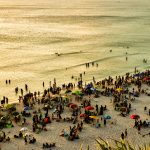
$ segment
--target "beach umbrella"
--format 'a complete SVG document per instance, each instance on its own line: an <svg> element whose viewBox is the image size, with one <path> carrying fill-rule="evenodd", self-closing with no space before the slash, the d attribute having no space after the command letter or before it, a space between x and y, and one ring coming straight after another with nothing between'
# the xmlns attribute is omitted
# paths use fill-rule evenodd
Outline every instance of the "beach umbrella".
<svg viewBox="0 0 150 150"><path fill-rule="evenodd" d="M95 108L92 106L89 106L85 107L85 110L93 110Z"/></svg>
<svg viewBox="0 0 150 150"><path fill-rule="evenodd" d="M44 117L44 123L46 123L46 124L50 122L50 120L47 116L45 119Z"/></svg>
<svg viewBox="0 0 150 150"><path fill-rule="evenodd" d="M4 107L7 109L10 109L14 107L14 105L12 104L8 104Z"/></svg>
<svg viewBox="0 0 150 150"><path fill-rule="evenodd" d="M100 119L96 116L89 116L90 118L95 119Z"/></svg>
<svg viewBox="0 0 150 150"><path fill-rule="evenodd" d="M28 128L26 127L24 127L20 129L21 132L26 131L28 131Z"/></svg>
<svg viewBox="0 0 150 150"><path fill-rule="evenodd" d="M150 77L146 77L142 80L146 81L150 81Z"/></svg>
<svg viewBox="0 0 150 150"><path fill-rule="evenodd" d="M71 104L69 107L73 109L78 107L78 105L76 104Z"/></svg>
<svg viewBox="0 0 150 150"><path fill-rule="evenodd" d="M80 91L78 89L77 91L73 91L72 94L79 95L80 95L80 96L84 94Z"/></svg>
<svg viewBox="0 0 150 150"><path fill-rule="evenodd" d="M116 91L119 92L123 91L123 89L121 88L117 88Z"/></svg>
<svg viewBox="0 0 150 150"><path fill-rule="evenodd" d="M139 115L133 114L129 116L131 117L129 118L134 119L139 119L141 117Z"/></svg>
<svg viewBox="0 0 150 150"><path fill-rule="evenodd" d="M104 119L111 119L111 116L106 114L104 115Z"/></svg>

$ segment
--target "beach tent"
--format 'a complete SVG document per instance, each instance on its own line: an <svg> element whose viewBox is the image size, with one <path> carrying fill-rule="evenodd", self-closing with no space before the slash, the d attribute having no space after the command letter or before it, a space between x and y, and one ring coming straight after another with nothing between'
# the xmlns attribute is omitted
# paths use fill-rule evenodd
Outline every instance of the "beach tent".
<svg viewBox="0 0 150 150"><path fill-rule="evenodd" d="M95 108L92 106L88 106L84 108L86 109L84 110L89 110L87 111L92 110Z"/></svg>
<svg viewBox="0 0 150 150"><path fill-rule="evenodd" d="M129 116L131 117L129 118L134 119L139 119L141 117L139 115L133 114Z"/></svg>
<svg viewBox="0 0 150 150"><path fill-rule="evenodd" d="M104 115L104 119L111 119L111 116L106 114Z"/></svg>
<svg viewBox="0 0 150 150"><path fill-rule="evenodd" d="M95 119L100 119L96 116L89 116L90 118Z"/></svg>

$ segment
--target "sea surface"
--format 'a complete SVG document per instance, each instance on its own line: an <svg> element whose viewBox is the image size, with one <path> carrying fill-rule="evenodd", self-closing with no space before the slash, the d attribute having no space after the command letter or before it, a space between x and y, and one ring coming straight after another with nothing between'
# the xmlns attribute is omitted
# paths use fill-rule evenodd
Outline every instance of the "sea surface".
<svg viewBox="0 0 150 150"><path fill-rule="evenodd" d="M150 0L0 0L0 98L7 96L11 102L18 101L14 91L15 87L24 88L24 84L28 84L30 92L41 90L43 90L42 83L44 80L45 84L45 88L49 87L49 81L53 81L55 77L59 86L63 83L76 82L76 80L71 78L72 74L76 78L85 71L83 79L86 82L92 81L93 75L97 81L103 78L110 76L122 75L128 72L133 72L135 67L140 71L150 68ZM94 62L98 63L98 67L90 65L88 69L84 66L86 62ZM4 84L6 79L11 79L11 84L9 85ZM147 59L147 64L143 63L143 59ZM59 52L60 56L55 55ZM126 61L126 56L129 59Z"/></svg>

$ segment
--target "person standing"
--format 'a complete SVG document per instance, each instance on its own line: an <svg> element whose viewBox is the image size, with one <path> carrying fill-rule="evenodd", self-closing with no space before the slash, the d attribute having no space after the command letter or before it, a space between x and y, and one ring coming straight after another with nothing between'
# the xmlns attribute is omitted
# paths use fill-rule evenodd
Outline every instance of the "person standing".
<svg viewBox="0 0 150 150"><path fill-rule="evenodd" d="M26 145L27 143L27 139L25 135L24 140Z"/></svg>
<svg viewBox="0 0 150 150"><path fill-rule="evenodd" d="M128 133L127 134L127 129L125 129L125 139L127 137Z"/></svg>
<svg viewBox="0 0 150 150"><path fill-rule="evenodd" d="M141 128L140 123L138 126L138 134L140 134Z"/></svg>
<svg viewBox="0 0 150 150"><path fill-rule="evenodd" d="M125 136L123 132L122 131L121 138L123 141Z"/></svg>
<svg viewBox="0 0 150 150"><path fill-rule="evenodd" d="M104 119L104 126L106 126L106 119Z"/></svg>

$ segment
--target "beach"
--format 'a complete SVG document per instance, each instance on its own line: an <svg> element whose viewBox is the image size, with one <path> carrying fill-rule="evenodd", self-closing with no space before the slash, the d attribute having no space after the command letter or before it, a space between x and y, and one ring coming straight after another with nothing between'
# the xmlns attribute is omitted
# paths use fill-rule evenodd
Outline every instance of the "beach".
<svg viewBox="0 0 150 150"><path fill-rule="evenodd" d="M150 116L149 115L150 106L149 103L149 96L147 95L149 92L149 87L144 81L141 87L141 92L140 96L136 96L132 95L131 101L128 97L126 102L131 105L130 113L125 116L121 116L121 111L116 111L112 100L114 96L103 95L103 91L98 98L94 98L94 94L90 94L90 96L85 94L79 101L78 98L78 94L76 95L72 94L67 96L72 104L80 106L82 102L90 100L90 105L95 107L95 105L102 106L107 106L107 108L103 115L97 115L98 121L105 116L102 116L108 114L111 118L107 120L107 125L102 124L104 120L100 121L101 126L96 128L96 123L97 122L93 121L89 123L84 122L83 128L81 132L79 132L79 138L72 141L68 140L64 137L60 136L61 131L64 130L69 134L69 127L78 125L77 123L84 120L84 118L78 117L83 113L85 108L83 106L80 113L77 118L78 118L76 123L63 121L63 118L70 117L74 109L68 106L68 104L64 106L64 110L62 114L61 113L61 118L59 122L54 119L51 123L46 125L46 131L43 130L39 133L32 131L32 121L31 117L26 117L26 124L21 125L18 121L18 123L13 122L14 127L10 128L4 128L5 135L10 137L10 142L1 143L2 150L13 149L43 149L42 144L47 142L50 143L55 142L57 146L52 149L64 150L71 149L75 150L78 149L83 145L84 150L89 145L91 149L96 149L97 145L95 140L101 137L107 140L112 142L111 138L117 140L121 138L120 136L123 131L127 129L129 135L125 138L132 144L130 145L141 146L144 144L149 144L149 136L150 130L149 126L147 127L141 127L140 134L135 125L135 119L131 118L132 114L141 116L139 120L145 120L149 121ZM29 130L25 131L30 134L36 138L37 142L33 144L25 144L23 138L14 138L14 135L17 135L22 128L26 127ZM32 109L27 111L31 113L33 118L35 110L41 108L43 116L46 112L42 109L45 103L40 104L37 100L32 107ZM19 104L16 104L17 112L22 112L25 108L21 101ZM134 88L136 94L137 86L133 84L129 86L129 96ZM51 116L54 112L54 108L50 109L48 115L51 119ZM57 107L63 103L59 101L55 103L56 109L60 110ZM123 92L117 92L118 90L114 93L121 95L119 96L126 94ZM51 95L50 101L53 102L53 97L57 97L57 95ZM64 90L59 97L63 97ZM45 95L44 102L48 98ZM133 77L134 81L138 81L138 77L136 80ZM143 94L142 90L146 91ZM148 109L144 110L145 106ZM106 88L104 91L107 92ZM102 91L104 90L100 88ZM35 100L33 99L31 102ZM94 108L94 112L96 111ZM125 95L128 96L128 94ZM36 114L39 115L39 113Z"/></svg>
<svg viewBox="0 0 150 150"><path fill-rule="evenodd" d="M97 148L96 138L101 137L112 142L112 138L117 140L121 138L121 133L128 129L128 135L126 138L131 144L138 145L149 144L150 136L142 136L150 133L150 127L146 127L140 126L141 130L139 135L138 126L134 128L135 120L131 119L131 115L135 114L140 116L139 120L145 121L150 121L149 111L150 107L148 93L150 92L149 85L149 80L145 81L144 77L148 79L150 75L140 76L137 72L143 72L150 68L149 62L150 46L149 12L150 6L148 0L139 1L139 0L126 1L120 0L57 0L53 1L45 0L44 1L38 0L0 0L0 43L1 47L0 52L0 99L8 98L8 103L14 105L22 118L21 112L24 111L24 96L30 93L41 93L37 96L32 96L27 100L34 101L33 108L27 112L31 112L31 117L26 117L26 124L21 125L22 119L18 124L14 120L14 116L10 114L14 127L10 128L3 128L0 132L3 131L10 137L10 141L5 141L0 143L1 150L23 150L30 149L39 150L43 149L43 143L56 143L56 147L51 148L55 150L78 150L82 145L84 150L89 146L93 150ZM95 106L107 105L107 109L103 115L96 115L99 119L101 127L95 127L96 121L92 122L89 117L90 123L85 123L85 118L79 118L80 111L78 111L78 121L74 124L72 122L66 122L61 119L58 123L56 119L52 120L53 111L60 105L64 105L64 112L57 112L62 118L71 117L74 110L62 102L58 101L48 113L52 122L46 125L47 132L43 130L39 133L34 132L32 126L34 123L33 116L40 113L33 113L40 108L44 119L45 111L41 108L45 107L43 103L38 104L37 99L47 98L47 94L44 94L45 90L51 95L48 99L50 103L53 97L69 97L69 102L75 103L78 107L86 100L91 102L90 106L94 107L94 114L96 110ZM120 115L121 111L116 111L112 101L115 97L115 94L120 96L118 101L122 101L121 95L128 96L124 100L132 105L130 112L126 117ZM79 139L71 141L65 137L59 136L63 129L69 134L70 128L82 121L84 122L82 132L79 131ZM25 143L23 138L14 138L23 127L27 127L29 133L37 139L34 144ZM131 76L128 81L123 80L120 84L114 82L119 75L125 77L128 72ZM106 84L103 89L101 81L109 78L110 76L114 79L112 85ZM70 88L71 94L66 95L67 87L63 88L63 84L67 86L70 82L74 86ZM110 115L111 119L107 121L106 127L101 119L105 115ZM78 100L78 96L73 94L73 91L81 91L84 97ZM130 83L130 79L142 83L140 89L144 89L144 93L141 92L136 82ZM93 92L90 88L90 94L85 90L92 81ZM121 94L116 92L116 88L122 88L124 92L128 88L128 93L121 92ZM61 88L60 92L54 94L53 91L49 92L50 88L58 90L57 87ZM135 91L139 91L139 97L134 97ZM131 97L136 100L130 101L129 97L130 93L134 94ZM85 114L85 107L82 106L81 112ZM82 87L77 86L82 79ZM1 109L6 107L6 105L0 104ZM1 113L8 114L9 109ZM99 98L95 98L96 90ZM127 83L127 88L124 87L124 82ZM38 120L36 125L43 121ZM111 95L104 94L109 91ZM144 112L144 107L148 108ZM27 84L28 91L25 89ZM109 90L113 87L113 91ZM15 91L17 87L19 91Z"/></svg>

